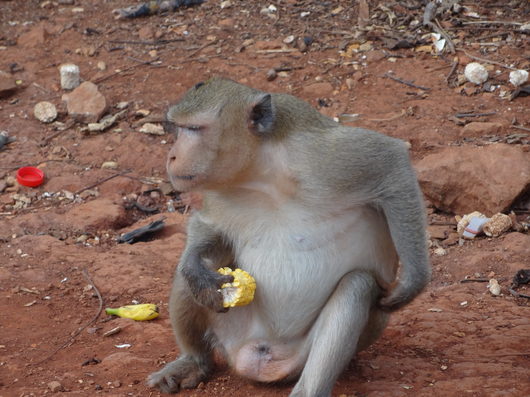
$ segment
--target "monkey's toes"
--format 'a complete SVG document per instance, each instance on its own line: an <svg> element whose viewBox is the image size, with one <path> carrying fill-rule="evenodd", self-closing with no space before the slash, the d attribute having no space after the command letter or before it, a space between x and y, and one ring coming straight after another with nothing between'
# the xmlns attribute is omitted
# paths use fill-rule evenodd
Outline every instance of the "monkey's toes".
<svg viewBox="0 0 530 397"><path fill-rule="evenodd" d="M162 393L178 393L182 389L187 389L196 388L200 382L206 380L207 374L207 367L201 367L192 360L194 359L180 358L168 364L161 370L153 373L148 377L147 382L148 386L159 389Z"/></svg>

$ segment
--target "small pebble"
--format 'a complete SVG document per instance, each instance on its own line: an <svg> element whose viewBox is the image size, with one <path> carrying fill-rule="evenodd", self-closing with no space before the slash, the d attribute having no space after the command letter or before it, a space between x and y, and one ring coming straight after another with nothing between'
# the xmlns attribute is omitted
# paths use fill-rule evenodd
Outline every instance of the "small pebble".
<svg viewBox="0 0 530 397"><path fill-rule="evenodd" d="M267 72L266 77L268 81L272 81L276 79L278 74L274 68L267 70Z"/></svg>
<svg viewBox="0 0 530 397"><path fill-rule="evenodd" d="M477 85L484 83L488 78L488 72L486 68L478 62L473 62L466 65L465 69L464 74L467 80Z"/></svg>
<svg viewBox="0 0 530 397"><path fill-rule="evenodd" d="M523 84L528 80L529 74L526 70L515 70L510 72L509 76L509 80L511 84L517 87Z"/></svg>
<svg viewBox="0 0 530 397"><path fill-rule="evenodd" d="M495 279L490 279L487 287L491 294L495 296L499 296L501 293L501 288L497 280Z"/></svg>
<svg viewBox="0 0 530 397"><path fill-rule="evenodd" d="M118 167L118 163L113 161L106 161L108 162L104 162L101 166L102 169L117 169Z"/></svg>
<svg viewBox="0 0 530 397"><path fill-rule="evenodd" d="M43 101L36 104L34 108L34 116L40 121L44 123L49 123L55 120L57 116L57 110L54 104L46 101Z"/></svg>
<svg viewBox="0 0 530 397"><path fill-rule="evenodd" d="M145 123L140 129L139 131L143 133L155 135L163 135L166 133L161 125L159 125L151 123Z"/></svg>
<svg viewBox="0 0 530 397"><path fill-rule="evenodd" d="M56 381L52 381L47 384L47 385L50 390L54 393L59 392L64 390L64 388L60 382Z"/></svg>

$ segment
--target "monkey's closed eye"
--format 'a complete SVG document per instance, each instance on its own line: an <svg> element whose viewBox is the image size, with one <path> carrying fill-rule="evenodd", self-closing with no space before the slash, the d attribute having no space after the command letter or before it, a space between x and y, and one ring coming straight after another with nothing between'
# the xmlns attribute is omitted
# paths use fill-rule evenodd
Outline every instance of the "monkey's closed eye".
<svg viewBox="0 0 530 397"><path fill-rule="evenodd" d="M178 127L179 131L185 132L196 133L201 132L204 128L203 126L195 125L179 125Z"/></svg>
<svg viewBox="0 0 530 397"><path fill-rule="evenodd" d="M162 123L163 128L166 133L171 134L177 134L178 130L178 126L174 123L170 121L166 120L165 119Z"/></svg>

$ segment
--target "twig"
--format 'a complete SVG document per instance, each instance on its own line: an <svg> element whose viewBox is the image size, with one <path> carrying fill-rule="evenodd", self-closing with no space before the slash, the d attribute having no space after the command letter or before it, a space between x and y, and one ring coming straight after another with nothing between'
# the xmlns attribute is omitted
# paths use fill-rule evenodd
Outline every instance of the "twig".
<svg viewBox="0 0 530 397"><path fill-rule="evenodd" d="M177 38L175 39L159 40L147 41L125 40L110 40L107 42L114 44L121 44L140 45L151 45L153 46L167 44L172 42L176 42L185 41L185 39L183 38Z"/></svg>
<svg viewBox="0 0 530 397"><path fill-rule="evenodd" d="M458 60L457 60L452 63L452 64L450 72L448 74L445 79L448 84L449 82L449 81L452 76L455 72L459 63Z"/></svg>
<svg viewBox="0 0 530 397"><path fill-rule="evenodd" d="M288 53L299 52L299 50L297 49L271 49L267 50L257 50L256 53L261 54L267 54L284 53Z"/></svg>
<svg viewBox="0 0 530 397"><path fill-rule="evenodd" d="M104 302L102 296L100 292L91 279L86 269L83 269L82 274L92 287L96 293L98 297L99 302L99 306L97 312L92 319L83 326L77 330L74 334L69 337L66 342L65 342L53 351L53 352L43 359L32 365L39 365L46 361L55 355L57 352L70 345L81 332L88 327L93 324L97 320L101 313L103 308Z"/></svg>
<svg viewBox="0 0 530 397"><path fill-rule="evenodd" d="M112 175L110 175L110 176L98 181L95 183L81 189L75 192L74 191L74 195L77 195L87 190L92 189L97 186L114 178L132 172L130 171L132 170L128 169Z"/></svg>
<svg viewBox="0 0 530 397"><path fill-rule="evenodd" d="M467 25L484 24L496 24L509 25L522 26L523 24L518 22L508 21L465 21L467 22L462 22L463 25Z"/></svg>
<svg viewBox="0 0 530 397"><path fill-rule="evenodd" d="M509 288L509 291L513 296L523 298L530 299L530 295L523 294L519 293L511 288Z"/></svg>
<svg viewBox="0 0 530 397"><path fill-rule="evenodd" d="M452 54L456 54L456 49L454 44L451 39L448 33L444 30L436 18L435 20L435 24L430 23L432 24L431 25L435 31L444 37L446 41L449 48L449 50Z"/></svg>
<svg viewBox="0 0 530 397"><path fill-rule="evenodd" d="M460 280L460 283L477 282L489 282L489 279L485 278L478 278L474 279L466 279Z"/></svg>
<svg viewBox="0 0 530 397"><path fill-rule="evenodd" d="M190 54L188 54L188 58L191 58L204 49L209 46L214 45L218 43L218 40L214 40L214 41L206 43L201 46L194 51Z"/></svg>
<svg viewBox="0 0 530 397"><path fill-rule="evenodd" d="M425 6L425 10L423 16L423 25L429 27L435 31L442 36L443 36L446 41L450 51L453 55L456 51L455 46L447 32L444 30L436 18L435 18L438 5L435 1L431 1Z"/></svg>
<svg viewBox="0 0 530 397"><path fill-rule="evenodd" d="M510 127L514 128L529 132L530 132L530 128L525 127L516 125L513 125Z"/></svg>
<svg viewBox="0 0 530 397"><path fill-rule="evenodd" d="M503 64L499 62L494 61L484 58L477 57L470 54L466 51L462 49L458 49L458 51L461 51L465 53L465 55L472 59L482 62L493 64L510 70L517 70L517 68L511 67L507 65Z"/></svg>
<svg viewBox="0 0 530 397"><path fill-rule="evenodd" d="M46 146L51 140L60 135L64 132L71 128L75 123L75 121L70 121L72 122L68 123L65 127L49 136L41 140L42 141L38 144L41 146Z"/></svg>
<svg viewBox="0 0 530 397"><path fill-rule="evenodd" d="M495 112L488 112L484 113L459 113L455 114L455 117L459 118L474 117L480 117L494 115L497 113Z"/></svg>
<svg viewBox="0 0 530 397"><path fill-rule="evenodd" d="M428 91L431 89L427 87L424 87L414 84L411 82L403 80L399 78L393 76L388 73L385 73L383 77L385 77L391 79L400 83L406 85L410 87L419 89L423 90Z"/></svg>

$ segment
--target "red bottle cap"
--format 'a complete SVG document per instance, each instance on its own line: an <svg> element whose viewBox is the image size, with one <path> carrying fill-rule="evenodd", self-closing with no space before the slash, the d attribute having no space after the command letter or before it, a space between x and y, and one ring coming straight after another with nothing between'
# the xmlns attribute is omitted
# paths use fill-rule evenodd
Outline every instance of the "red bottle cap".
<svg viewBox="0 0 530 397"><path fill-rule="evenodd" d="M44 172L38 168L29 166L20 168L17 172L16 176L18 183L24 186L32 187L36 187L42 184L44 180Z"/></svg>

